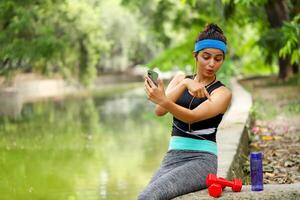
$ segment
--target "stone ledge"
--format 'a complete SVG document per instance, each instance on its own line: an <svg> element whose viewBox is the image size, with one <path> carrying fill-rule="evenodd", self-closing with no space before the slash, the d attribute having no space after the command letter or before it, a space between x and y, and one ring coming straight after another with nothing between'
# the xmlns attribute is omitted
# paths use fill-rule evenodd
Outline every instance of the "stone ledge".
<svg viewBox="0 0 300 200"><path fill-rule="evenodd" d="M218 152L218 176L230 178L235 174L233 167L233 162L238 160L238 155L242 152L244 147L242 147L243 143L242 139L245 139L245 134L244 129L247 122L251 106L252 106L252 98L250 94L238 83L236 79L232 79L231 82L232 97L232 101L231 105L229 109L226 113L221 123L217 134Z"/></svg>
<svg viewBox="0 0 300 200"><path fill-rule="evenodd" d="M267 199L274 200L281 200L283 199L296 200L300 199L300 183L295 183L297 184L288 184L274 185L270 184L264 185L264 190L260 192L255 192L251 191L251 186L249 185L244 185L241 192L232 192L230 188L225 188L225 189L222 194L218 199L223 200L257 200L264 199L269 200ZM175 198L174 200L195 200L216 199L214 198L209 196L208 193L207 189L198 192L192 193Z"/></svg>

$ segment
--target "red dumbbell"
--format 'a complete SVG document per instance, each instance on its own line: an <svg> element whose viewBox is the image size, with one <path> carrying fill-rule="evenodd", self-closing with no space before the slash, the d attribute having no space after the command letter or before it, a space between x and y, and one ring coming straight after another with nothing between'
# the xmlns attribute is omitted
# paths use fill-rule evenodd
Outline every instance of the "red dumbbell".
<svg viewBox="0 0 300 200"><path fill-rule="evenodd" d="M225 186L218 184L215 183L213 184L208 187L208 191L209 195L214 197L217 198L220 196L221 196L223 189L227 186ZM219 177L220 179L224 179L225 178Z"/></svg>
<svg viewBox="0 0 300 200"><path fill-rule="evenodd" d="M222 189L223 191L226 186L225 185L221 185ZM222 177L218 177L218 179L221 179L226 180L226 179Z"/></svg>
<svg viewBox="0 0 300 200"><path fill-rule="evenodd" d="M236 192L240 192L242 188L242 180L240 179L234 179L231 181L229 181L223 178L216 178L218 177L214 174L208 174L207 178L206 179L206 183L208 187L213 184L216 183L222 186L228 186L232 188L232 191Z"/></svg>
<svg viewBox="0 0 300 200"><path fill-rule="evenodd" d="M220 196L223 190L221 185L216 183L213 184L208 187L208 191L209 195L214 197L216 198Z"/></svg>

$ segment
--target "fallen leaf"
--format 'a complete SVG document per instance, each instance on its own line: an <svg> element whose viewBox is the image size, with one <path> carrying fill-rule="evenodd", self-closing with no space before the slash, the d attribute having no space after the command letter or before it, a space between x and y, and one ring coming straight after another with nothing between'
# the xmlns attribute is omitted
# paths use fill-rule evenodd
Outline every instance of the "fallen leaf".
<svg viewBox="0 0 300 200"><path fill-rule="evenodd" d="M264 166L263 168L263 172L273 172L274 170L275 169L271 166Z"/></svg>
<svg viewBox="0 0 300 200"><path fill-rule="evenodd" d="M259 149L260 148L258 144L256 143L251 143L250 146L254 148Z"/></svg>
<svg viewBox="0 0 300 200"><path fill-rule="evenodd" d="M268 177L269 177L273 178L275 175L276 174L266 172L264 175Z"/></svg>
<svg viewBox="0 0 300 200"><path fill-rule="evenodd" d="M265 141L273 140L273 136L268 136L264 135L263 137L262 135L262 140Z"/></svg>
<svg viewBox="0 0 300 200"><path fill-rule="evenodd" d="M275 136L273 137L275 140L279 140L283 138L280 136Z"/></svg>
<svg viewBox="0 0 300 200"><path fill-rule="evenodd" d="M295 163L295 162L291 160L288 160L284 162L284 166L287 167L292 167Z"/></svg>

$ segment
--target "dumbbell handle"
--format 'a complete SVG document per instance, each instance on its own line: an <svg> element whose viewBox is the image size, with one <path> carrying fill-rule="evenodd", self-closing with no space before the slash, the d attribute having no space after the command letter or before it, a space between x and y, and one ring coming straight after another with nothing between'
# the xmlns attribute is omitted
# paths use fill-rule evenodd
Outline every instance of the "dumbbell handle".
<svg viewBox="0 0 300 200"><path fill-rule="evenodd" d="M215 174L209 174L207 177L207 183L210 185L214 183L217 183L224 186L228 186L230 187L234 186L234 182L221 177L218 178Z"/></svg>
<svg viewBox="0 0 300 200"><path fill-rule="evenodd" d="M231 187L233 191L237 192L241 191L242 185L242 181L239 179L235 179L232 181L227 180L223 178L217 178L216 175L212 174L209 174L207 177L207 184L208 186L214 183L215 183L219 184L223 186L227 186Z"/></svg>
<svg viewBox="0 0 300 200"><path fill-rule="evenodd" d="M217 178L216 180L216 184L217 183L221 185L232 187L236 185L233 183L235 182L231 181L221 178Z"/></svg>

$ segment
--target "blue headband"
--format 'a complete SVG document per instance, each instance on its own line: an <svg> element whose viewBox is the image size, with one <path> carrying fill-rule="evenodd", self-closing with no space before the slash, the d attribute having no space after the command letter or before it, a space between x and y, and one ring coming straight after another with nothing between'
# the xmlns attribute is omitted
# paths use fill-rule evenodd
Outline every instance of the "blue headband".
<svg viewBox="0 0 300 200"><path fill-rule="evenodd" d="M220 49L225 55L226 51L226 44L223 42L219 40L209 39L203 39L205 40L201 40L195 43L195 47L194 52L197 52L206 48L213 48Z"/></svg>

